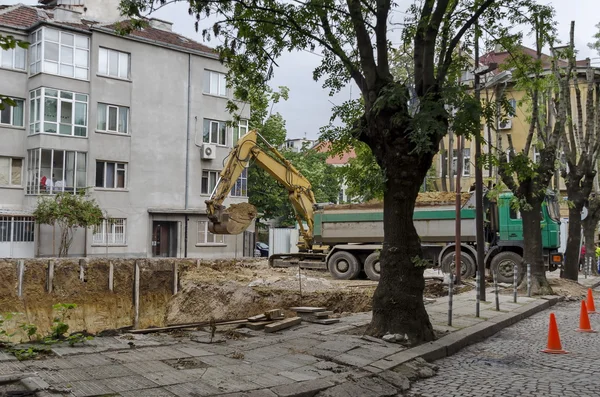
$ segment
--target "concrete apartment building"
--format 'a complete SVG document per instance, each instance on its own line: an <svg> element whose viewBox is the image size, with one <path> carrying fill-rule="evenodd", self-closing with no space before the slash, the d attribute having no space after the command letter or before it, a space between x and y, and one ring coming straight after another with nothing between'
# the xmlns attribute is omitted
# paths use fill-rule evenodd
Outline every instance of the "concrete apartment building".
<svg viewBox="0 0 600 397"><path fill-rule="evenodd" d="M230 94L225 81L225 67L210 48L174 33L169 22L151 19L148 27L127 36L115 34L115 22L119 19L118 0L40 0L38 6L0 5L0 33L31 42L29 50L0 51L0 94L16 99L17 105L0 113L0 257L27 257L50 256L58 253L59 229L36 224L31 215L39 198L59 191L76 192L87 187L107 216L101 227L77 232L69 253L73 256L166 257L195 257L206 258L252 256L254 247L253 229L237 236L212 235L208 232L205 204L215 186L224 160L238 137L247 131L248 106L243 107L242 121L234 129L225 124L231 117L225 108ZM243 173L226 204L246 201L246 177Z"/></svg>

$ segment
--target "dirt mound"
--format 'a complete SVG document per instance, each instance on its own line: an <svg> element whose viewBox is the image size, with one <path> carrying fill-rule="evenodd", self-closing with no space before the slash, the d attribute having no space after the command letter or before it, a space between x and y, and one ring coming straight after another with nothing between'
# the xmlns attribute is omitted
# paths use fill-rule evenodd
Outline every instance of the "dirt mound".
<svg viewBox="0 0 600 397"><path fill-rule="evenodd" d="M246 230L254 218L256 217L257 213L256 207L248 203L240 203L236 204L232 204L222 212L226 215L227 221L223 223L211 224L211 232L218 234L239 234Z"/></svg>
<svg viewBox="0 0 600 397"><path fill-rule="evenodd" d="M443 205L453 205L456 201L456 193L450 192L426 192L424 193L419 193L416 202L416 207ZM342 210L365 209L383 209L383 201L377 200L372 200L364 203L336 205L325 206L324 208L328 210ZM470 198L470 193L461 193L461 205L464 205Z"/></svg>
<svg viewBox="0 0 600 397"><path fill-rule="evenodd" d="M553 290L554 294L562 296L581 297L585 297L587 294L587 287L584 286L574 281L565 279L555 278L549 278L548 281Z"/></svg>

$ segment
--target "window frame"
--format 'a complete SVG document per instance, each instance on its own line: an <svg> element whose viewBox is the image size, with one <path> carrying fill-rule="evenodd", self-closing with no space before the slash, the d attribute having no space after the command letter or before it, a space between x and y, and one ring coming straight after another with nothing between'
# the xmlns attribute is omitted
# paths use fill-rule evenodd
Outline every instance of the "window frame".
<svg viewBox="0 0 600 397"><path fill-rule="evenodd" d="M48 87L40 87L29 92L29 128L28 135L45 134L71 137L87 139L89 130L89 94L57 89ZM61 126L65 126L69 124L61 123L63 103L71 103L71 129L70 134L61 133ZM46 101L56 99L56 121L45 120ZM77 124L77 104L85 105L84 124ZM54 124L56 128L56 132L45 131L46 124L50 125ZM76 128L85 128L85 135L79 135L76 134ZM55 91L57 96L48 95L47 91ZM85 101L78 99L78 95L85 97ZM69 96L70 94L71 98L65 97L63 95Z"/></svg>
<svg viewBox="0 0 600 397"><path fill-rule="evenodd" d="M0 187L7 188L5 187L12 188L23 188L23 173L24 175L23 168L25 164L24 159L19 157L5 156L0 156L0 159L8 159L8 183L4 184L0 183ZM21 162L21 169L18 183L14 183L13 178L13 171L14 163L15 159Z"/></svg>
<svg viewBox="0 0 600 397"><path fill-rule="evenodd" d="M226 73L219 72L214 70L206 69L204 71L204 76L203 93L209 95L221 97L228 97L229 91L227 84ZM212 79L213 74L217 76L217 83L216 92L213 92L211 87ZM224 93L222 93L222 88L222 83L224 83Z"/></svg>
<svg viewBox="0 0 600 397"><path fill-rule="evenodd" d="M4 228L0 226L0 243L31 243L35 242L35 219L30 216L22 216L4 215L0 217L0 225L4 224Z"/></svg>
<svg viewBox="0 0 600 397"><path fill-rule="evenodd" d="M202 142L208 144L214 144L218 146L224 147L228 147L227 137L228 133L228 129L227 122L207 118L203 118L203 129ZM212 124L218 124L217 135L217 142L212 141ZM205 129L207 121L209 124L208 133ZM222 136L223 140L223 143L218 142ZM205 139L208 135L208 141ZM221 131L224 127L225 131Z"/></svg>
<svg viewBox="0 0 600 397"><path fill-rule="evenodd" d="M15 124L14 119L14 110L19 106L14 106L4 105L6 106L4 110L5 111L8 109L10 112L10 121L8 124L2 122L2 119L0 115L0 127L4 127L25 128L25 99L17 98L9 98L14 101L21 104L22 114L21 124L19 125ZM0 111L0 113L4 111Z"/></svg>
<svg viewBox="0 0 600 397"><path fill-rule="evenodd" d="M92 236L92 246L127 246L127 218L110 218L103 218L101 225L93 227ZM116 232L117 228L122 228L122 232L118 233ZM116 236L121 234L122 238L117 241Z"/></svg>
<svg viewBox="0 0 600 397"><path fill-rule="evenodd" d="M90 60L91 43L90 36L85 35L67 30L50 27L41 27L30 34L29 59L29 75L33 76L40 73L44 73L86 81L90 80ZM46 59L46 50L49 43L58 46L56 60ZM78 51L84 51L86 59L85 66L77 63L77 55ZM71 49L72 58L71 63L64 61L63 48ZM72 45L63 40L63 36L72 35ZM72 74L62 73L63 66L72 68ZM58 33L57 40L48 37L50 31ZM79 45L79 39L85 39L86 46ZM56 70L51 70L47 66L51 64L56 64ZM85 77L78 76L77 71L85 71Z"/></svg>
<svg viewBox="0 0 600 397"><path fill-rule="evenodd" d="M238 140L246 134L248 133L249 129L249 120L247 119L240 119L237 124L232 129L232 145L230 146L234 147L237 144ZM245 130L244 134L240 133Z"/></svg>
<svg viewBox="0 0 600 397"><path fill-rule="evenodd" d="M126 106L123 106L99 102L97 104L97 117L96 130L97 132L108 133L118 135L130 135L129 128L130 130L130 108ZM112 108L117 110L117 130L110 130L109 127L110 109ZM121 120L121 113L124 109L127 113L125 121L126 120L125 132L119 131L119 124ZM99 116L101 112L100 106L105 106L105 120L106 128L104 129L100 128L100 118Z"/></svg>
<svg viewBox="0 0 600 397"><path fill-rule="evenodd" d="M128 185L127 186L128 170L128 163L124 162L101 160L96 159L96 179L94 185L95 189L118 190L126 190ZM114 166L113 177L114 187L107 187L107 178L108 164L113 164ZM103 186L97 186L98 168L98 164L103 164ZM124 172L123 173L123 187L117 187L118 176L120 171ZM120 165L123 168L119 168Z"/></svg>
<svg viewBox="0 0 600 397"><path fill-rule="evenodd" d="M27 72L28 68L27 69L28 64L27 51L25 48L19 47L18 45L14 48L10 48L6 50L0 49L0 68L7 70L12 70L24 72ZM23 68L17 67L16 63L17 57L17 52L21 52L23 55ZM4 57L8 56L10 53L11 62L11 67L4 66Z"/></svg>
<svg viewBox="0 0 600 397"><path fill-rule="evenodd" d="M249 196L247 194L248 192L248 168L243 168L242 172L236 181L230 192L230 197L240 197L244 198ZM245 181L245 186L243 185Z"/></svg>
<svg viewBox="0 0 600 397"><path fill-rule="evenodd" d="M223 234L215 234L211 233L208 229L208 220L198 220L197 223L197 235L196 246L226 246L225 237ZM201 234L203 234L204 238L202 242L200 238ZM208 241L210 236L212 236L213 241ZM221 241L217 241L218 238Z"/></svg>
<svg viewBox="0 0 600 397"><path fill-rule="evenodd" d="M219 182L220 175L220 171L210 170L202 170L201 179L200 195L211 195L214 190ZM215 175L215 179L214 185L211 190L210 186L211 184L211 179L210 177L211 173ZM204 185L205 173L207 173L206 177L207 181L206 188L207 186L206 192L204 189Z"/></svg>
<svg viewBox="0 0 600 397"><path fill-rule="evenodd" d="M99 47L98 56L98 75L104 77L112 78L130 81L131 77L131 54L127 52L121 51L106 47ZM117 59L117 71L116 75L111 74L110 65L110 52L116 53ZM125 55L127 60L127 70L125 78L121 74L121 55ZM106 50L106 71L104 72L101 68L101 52Z"/></svg>
<svg viewBox="0 0 600 397"><path fill-rule="evenodd" d="M26 170L27 174L25 195L50 195L59 192L66 192L77 193L88 188L87 181L89 165L88 163L89 157L87 152L59 149L50 149L39 147L40 148L28 149L27 166ZM56 170L54 158L56 152L62 152L62 175L60 180L64 182L62 187L56 187L54 181L49 188L47 183L42 189L41 180L43 176L49 177L42 172L42 163L44 151L50 151L50 167L49 176L52 177ZM84 180L83 186L79 186L78 179L81 175L81 170L79 169L81 156L84 157L83 164L84 168L83 172ZM69 176L73 179L72 186L66 186ZM73 163L69 165L69 159L72 155ZM69 170L69 166L73 167Z"/></svg>

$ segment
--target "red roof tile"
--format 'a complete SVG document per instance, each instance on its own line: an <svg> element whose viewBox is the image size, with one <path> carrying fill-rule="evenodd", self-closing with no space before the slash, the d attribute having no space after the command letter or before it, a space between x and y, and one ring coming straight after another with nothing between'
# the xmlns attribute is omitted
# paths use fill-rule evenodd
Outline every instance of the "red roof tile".
<svg viewBox="0 0 600 397"><path fill-rule="evenodd" d="M340 155L332 155L327 158L326 161L327 164L336 165L343 165L347 164L349 160L356 157L355 150L352 148ZM327 153L330 151L331 145L329 142L322 142L313 147L315 150L321 153Z"/></svg>
<svg viewBox="0 0 600 397"><path fill-rule="evenodd" d="M28 28L40 21L46 19L47 15L43 10L19 4L14 6L10 6L0 10L0 25L6 25L23 28Z"/></svg>

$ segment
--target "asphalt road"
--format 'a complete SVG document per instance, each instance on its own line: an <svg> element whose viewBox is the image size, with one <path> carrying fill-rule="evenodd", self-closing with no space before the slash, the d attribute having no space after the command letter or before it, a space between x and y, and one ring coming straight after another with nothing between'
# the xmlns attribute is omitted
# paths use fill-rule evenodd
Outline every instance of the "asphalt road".
<svg viewBox="0 0 600 397"><path fill-rule="evenodd" d="M409 395L417 397L472 397L512 396L567 397L600 396L600 333L588 334L574 331L579 327L580 302L563 302L546 311L542 312L505 329L489 339L466 348L456 355L434 362L441 367L436 376L413 384ZM546 347L549 315L553 311L556 316L563 348L570 353L565 355L553 355L540 352ZM592 329L600 331L600 314L590 314ZM596 309L600 310L600 292L596 291Z"/></svg>

